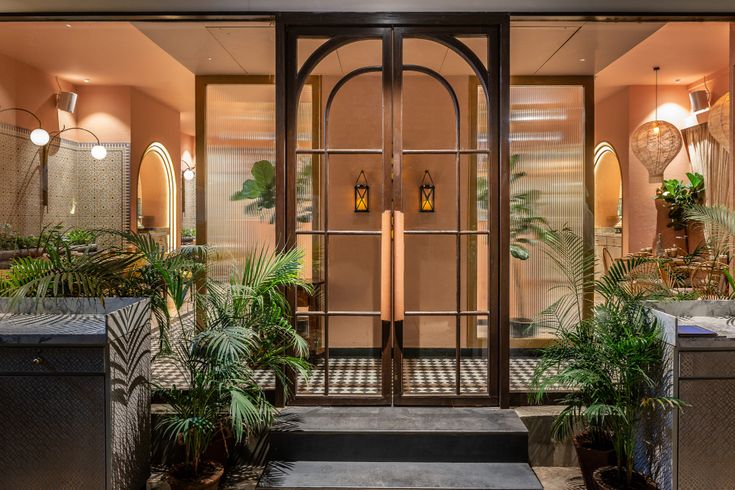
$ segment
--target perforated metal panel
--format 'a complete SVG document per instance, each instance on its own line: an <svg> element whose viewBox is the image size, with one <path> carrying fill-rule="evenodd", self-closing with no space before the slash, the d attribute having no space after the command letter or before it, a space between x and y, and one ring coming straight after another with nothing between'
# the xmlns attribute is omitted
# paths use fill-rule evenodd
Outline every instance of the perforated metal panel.
<svg viewBox="0 0 735 490"><path fill-rule="evenodd" d="M701 352L680 352L679 378L735 378L735 352L731 351L706 351Z"/></svg>
<svg viewBox="0 0 735 490"><path fill-rule="evenodd" d="M735 379L725 380L679 380L679 397L691 404L679 416L678 453L678 489L683 490L698 490L735 489L735 413Z"/></svg>

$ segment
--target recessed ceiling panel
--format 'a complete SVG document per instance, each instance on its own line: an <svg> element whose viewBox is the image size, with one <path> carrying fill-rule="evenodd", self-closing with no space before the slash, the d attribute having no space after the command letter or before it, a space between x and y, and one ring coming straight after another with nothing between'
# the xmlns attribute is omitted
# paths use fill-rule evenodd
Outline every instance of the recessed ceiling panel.
<svg viewBox="0 0 735 490"><path fill-rule="evenodd" d="M560 24L553 22L539 23L513 22L510 28L510 73L517 76L530 75L536 75L538 71L571 36L581 27L582 23L570 23Z"/></svg>
<svg viewBox="0 0 735 490"><path fill-rule="evenodd" d="M619 58L664 25L663 23L650 22L636 23L612 23L590 22L585 24L548 59L537 71L536 75L593 75L598 73L614 61Z"/></svg>
<svg viewBox="0 0 735 490"><path fill-rule="evenodd" d="M271 75L275 73L275 30L272 26L252 27L237 26L239 27L207 27L208 31L230 55L230 56L245 73Z"/></svg>

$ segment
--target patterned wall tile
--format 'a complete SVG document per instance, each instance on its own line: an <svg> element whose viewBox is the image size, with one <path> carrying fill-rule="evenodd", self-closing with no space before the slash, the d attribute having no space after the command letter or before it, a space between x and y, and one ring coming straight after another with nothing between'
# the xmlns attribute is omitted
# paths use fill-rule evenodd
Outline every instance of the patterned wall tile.
<svg viewBox="0 0 735 490"><path fill-rule="evenodd" d="M38 233L42 226L61 224L65 227L110 228L121 230L129 229L130 169L130 145L126 143L102 143L108 150L107 157L100 162L92 158L90 152L92 144L62 139L51 150L48 163L48 206L43 209L40 203L41 195L40 157L37 147L28 140L28 130L0 123L0 170L6 191L0 194L0 223L9 222L15 229L24 234Z"/></svg>

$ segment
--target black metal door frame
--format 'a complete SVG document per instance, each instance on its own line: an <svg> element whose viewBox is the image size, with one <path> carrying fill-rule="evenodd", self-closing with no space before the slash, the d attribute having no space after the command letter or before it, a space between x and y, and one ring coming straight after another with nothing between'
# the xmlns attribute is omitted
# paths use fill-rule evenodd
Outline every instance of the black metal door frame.
<svg viewBox="0 0 735 490"><path fill-rule="evenodd" d="M425 14L305 15L279 17L277 25L277 204L279 245L288 247L296 245L296 216L295 183L297 153L321 154L326 160L334 150L328 150L325 135L319 149L305 150L296 148L296 120L300 90L306 78L321 59L339 47L363 39L382 39L384 66L362 69L357 72L382 71L383 97L383 147L384 187L382 209L393 214L402 210L401 171L403 155L422 152L402 148L401 113L402 79L404 70L420 71L446 84L441 76L423 67L404 66L401 55L403 37L417 37L437 42L453 50L468 62L488 92L488 145L485 151L489 161L488 246L488 395L461 395L459 391L460 367L459 327L457 328L456 359L457 393L441 395L407 395L402 392L402 316L428 313L396 311L394 260L391 264L391 289L390 318L386 318L386 311L373 312L382 319L382 394L378 397L328 396L329 371L326 366L325 395L295 397L290 402L299 404L460 405L508 406L508 291L500 286L507 283L508 254L500 252L508 249L508 174L507 166L508 98L508 16L481 14ZM487 69L466 46L456 39L456 35L487 35L488 64ZM300 36L329 37L301 67L297 66L297 41ZM479 150L461 149L457 130L457 146L452 149L440 150L445 154L454 154L458 163L461 154L479 154ZM457 311L429 312L454 315L459 326L461 316L474 312L462 312L458 300ZM453 234L459 242L461 232L458 224L457 230L436 230L436 234ZM354 149L352 153L377 153L376 149ZM391 254L394 253L395 240L391 240ZM329 226L326 222L323 226L325 237ZM295 306L295 291L290 299ZM358 312L340 312L348 316ZM352 72L344 78L361 74ZM325 305L325 319L329 308Z"/></svg>

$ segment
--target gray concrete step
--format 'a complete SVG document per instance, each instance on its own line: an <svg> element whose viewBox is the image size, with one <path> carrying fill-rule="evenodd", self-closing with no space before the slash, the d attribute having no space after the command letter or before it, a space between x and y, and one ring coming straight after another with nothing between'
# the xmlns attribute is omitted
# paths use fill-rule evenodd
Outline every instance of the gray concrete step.
<svg viewBox="0 0 735 490"><path fill-rule="evenodd" d="M267 466L258 483L257 488L266 489L303 489L310 488L333 489L455 489L531 490L543 490L542 486L529 466L523 463L461 463L371 462L317 461L295 461L291 462L271 461Z"/></svg>
<svg viewBox="0 0 735 490"><path fill-rule="evenodd" d="M270 447L268 459L281 461L416 462L504 463L528 463L528 430L514 411L488 408L412 407L289 407L280 414L270 433Z"/></svg>

